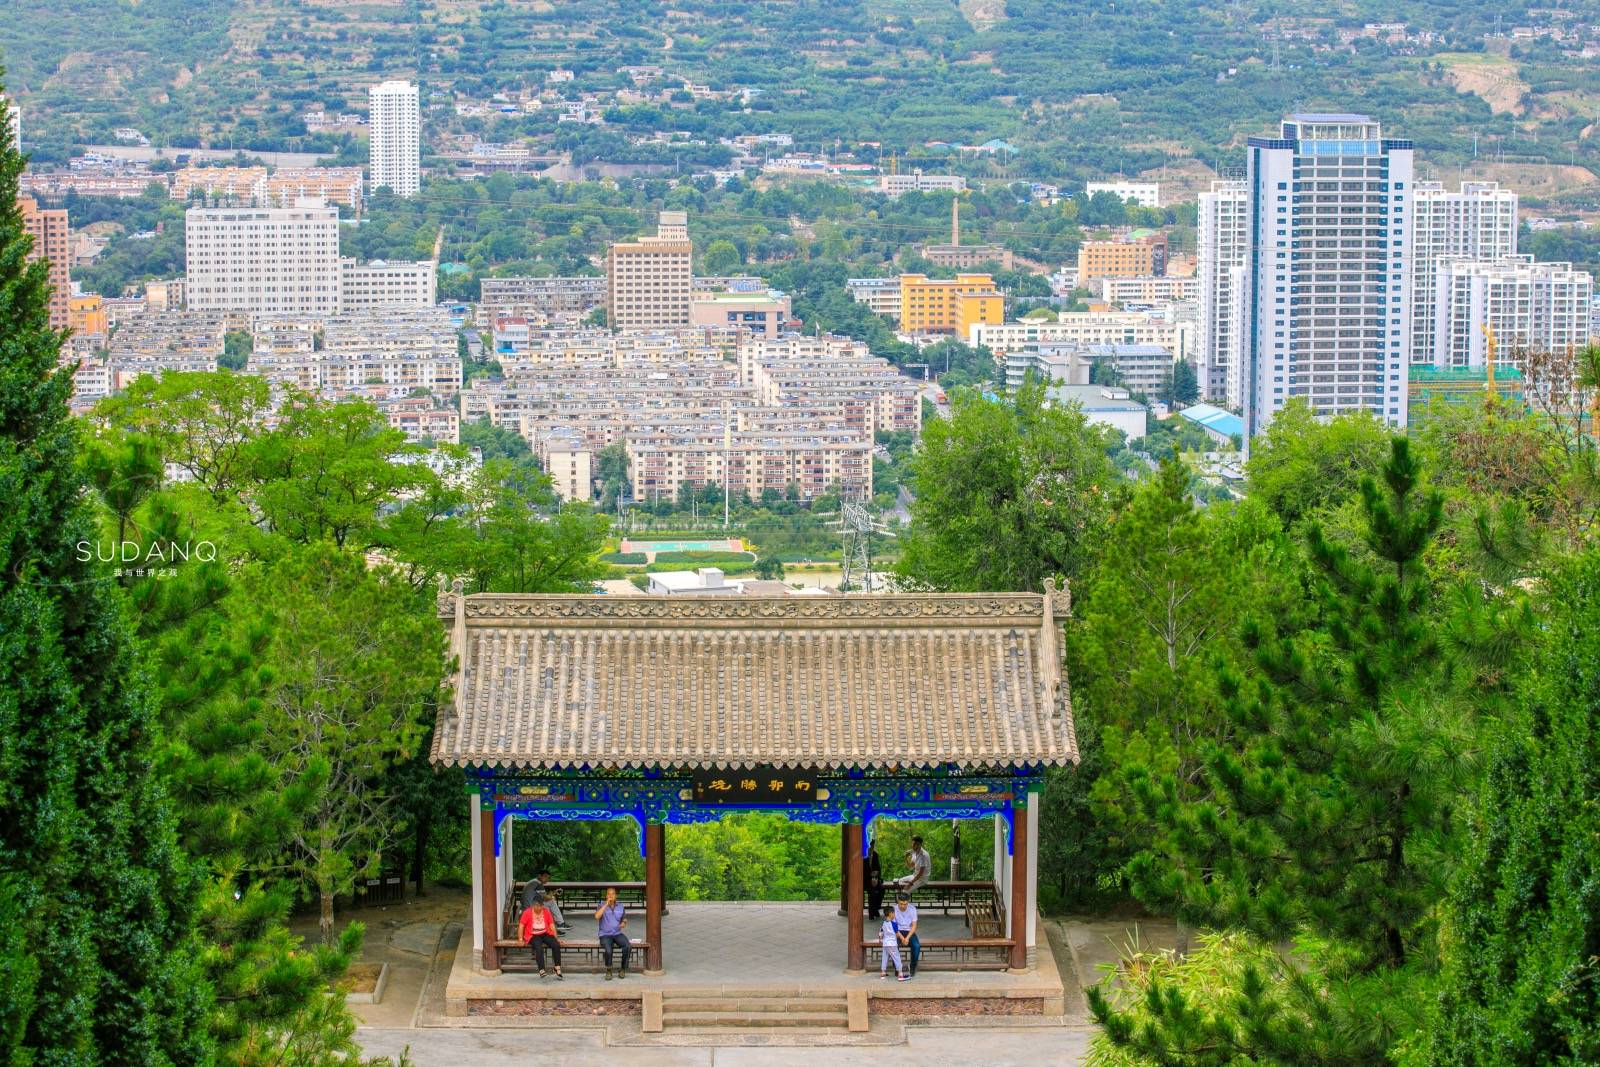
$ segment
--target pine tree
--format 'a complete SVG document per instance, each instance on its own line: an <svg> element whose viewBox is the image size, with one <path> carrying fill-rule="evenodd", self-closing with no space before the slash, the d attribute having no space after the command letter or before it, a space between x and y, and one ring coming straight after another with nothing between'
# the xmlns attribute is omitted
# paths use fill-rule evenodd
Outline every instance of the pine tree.
<svg viewBox="0 0 1600 1067"><path fill-rule="evenodd" d="M73 379L58 366L62 335L49 328L46 264L30 260L17 197L22 162L0 113L0 210L0 783L0 962L0 1047L15 1060L45 1065L190 1063L204 1061L210 1052L202 1024L210 994L198 980L193 922L198 878L180 847L169 801L151 763L160 734L116 582L79 548L96 544L94 519L77 466L79 443L66 406Z"/></svg>
<svg viewBox="0 0 1600 1067"><path fill-rule="evenodd" d="M1471 822L1470 844L1453 895L1445 938L1448 956L1439 1020L1432 1027L1431 1062L1452 1067L1491 1063L1509 1065L1600 1063L1600 762L1600 550L1593 548L1559 568L1547 588L1551 610L1541 638L1536 666L1523 683L1523 698L1503 724Z"/></svg>
<svg viewBox="0 0 1600 1067"><path fill-rule="evenodd" d="M153 575L123 574L133 621L146 651L166 739L156 762L178 807L179 841L209 877L199 899L200 960L204 981L217 994L206 1023L220 1063L251 1067L288 1062L329 1065L362 1062L352 1038L354 1022L335 983L360 949L362 924L348 925L334 945L309 948L287 927L297 885L277 872L291 836L327 774L321 767L295 781L280 781L278 770L264 758L263 693L272 683L260 662L271 638L271 626L254 604L235 593L228 560L185 507L199 501L198 517L215 521L211 488L195 481L176 491L159 488L164 458L159 439L107 427L87 446L83 466L103 505L102 527L107 544L136 544L139 558L179 559L182 546L190 557Z"/></svg>
<svg viewBox="0 0 1600 1067"><path fill-rule="evenodd" d="M1249 677L1225 667L1219 682L1235 740L1203 743L1199 798L1170 775L1151 774L1139 800L1162 834L1128 866L1135 893L1148 903L1174 907L1179 917L1199 925L1236 928L1271 943L1300 937L1303 961L1322 985L1316 1033L1294 1036L1289 1047L1276 1047L1270 1030L1254 1027L1246 1009L1262 1000L1262 975L1251 971L1241 987L1234 1048L1239 1055L1304 1063L1382 1061L1398 1036L1416 1026L1421 1012L1420 981L1430 973L1433 913L1447 886L1454 846L1455 809L1465 787L1473 743L1471 703L1453 688L1453 662L1441 633L1436 591L1422 559L1442 524L1442 496L1424 486L1419 463L1401 437L1379 475L1362 481L1363 542L1353 546L1336 543L1313 522L1307 534L1307 557L1315 573L1316 616L1299 630L1259 618L1246 623L1243 634L1254 659ZM1102 996L1093 1005L1113 1034L1141 1034L1158 1043L1178 1033L1151 1026L1129 1032ZM1162 1017L1175 1028L1186 1016L1176 1009ZM1316 1051L1337 1050L1331 1061Z"/></svg>

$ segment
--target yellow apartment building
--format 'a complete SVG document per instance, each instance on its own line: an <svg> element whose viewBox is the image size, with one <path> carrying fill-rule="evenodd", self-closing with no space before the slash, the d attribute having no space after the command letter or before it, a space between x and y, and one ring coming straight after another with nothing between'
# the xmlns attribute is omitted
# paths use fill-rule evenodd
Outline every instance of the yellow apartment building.
<svg viewBox="0 0 1600 1067"><path fill-rule="evenodd" d="M955 279L930 279L920 274L902 274L899 279L901 296L900 331L913 335L943 333L965 337L972 324L1000 324L1004 317L1003 298L996 288L993 278L987 274L958 274Z"/></svg>
<svg viewBox="0 0 1600 1067"><path fill-rule="evenodd" d="M1160 274L1158 267L1164 267L1164 244L1148 240L1092 240L1081 242L1078 255L1078 285L1086 287L1095 279L1110 277L1147 277Z"/></svg>
<svg viewBox="0 0 1600 1067"><path fill-rule="evenodd" d="M105 335L108 331L108 318L103 297L97 294L70 295L69 302L69 325L74 334L79 336L92 334Z"/></svg>

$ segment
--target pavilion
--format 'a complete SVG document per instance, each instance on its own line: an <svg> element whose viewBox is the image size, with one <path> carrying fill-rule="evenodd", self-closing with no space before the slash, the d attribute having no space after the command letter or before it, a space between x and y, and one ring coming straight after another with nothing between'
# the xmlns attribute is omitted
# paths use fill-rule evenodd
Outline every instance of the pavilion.
<svg viewBox="0 0 1600 1067"><path fill-rule="evenodd" d="M1071 606L1067 593L1048 582L1044 594L922 594L707 598L473 594L442 590L438 615L450 628L457 667L452 699L439 712L431 759L464 771L472 818L473 894L471 965L477 975L498 976L514 909L510 821L632 820L646 869L643 891L645 975L671 973L672 946L663 944L665 826L716 820L737 811L778 811L795 820L841 826L841 908L847 919L837 957L840 974L862 972L873 932L863 929L863 856L876 819L991 819L996 837L993 890L1000 921L997 965L1014 974L1028 974L1035 944L1038 822L1033 813L1046 768L1078 761L1059 627ZM952 970L968 956L952 952Z"/></svg>

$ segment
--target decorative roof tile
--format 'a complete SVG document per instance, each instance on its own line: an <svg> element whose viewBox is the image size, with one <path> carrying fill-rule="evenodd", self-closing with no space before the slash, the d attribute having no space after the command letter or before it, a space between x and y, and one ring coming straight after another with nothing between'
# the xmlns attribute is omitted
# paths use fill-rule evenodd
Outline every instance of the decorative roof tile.
<svg viewBox="0 0 1600 1067"><path fill-rule="evenodd" d="M1076 763L1077 753L1056 619L1069 608L1066 593L1044 594L933 594L711 598L440 594L440 617L450 623L458 667L453 700L440 711L432 754L435 764L518 767L740 767L758 765L871 768L952 764L970 768Z"/></svg>

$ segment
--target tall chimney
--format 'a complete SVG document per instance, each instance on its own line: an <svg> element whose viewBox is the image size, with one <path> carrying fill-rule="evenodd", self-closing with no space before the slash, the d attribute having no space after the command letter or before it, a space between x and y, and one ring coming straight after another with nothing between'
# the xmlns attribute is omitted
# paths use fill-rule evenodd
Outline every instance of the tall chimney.
<svg viewBox="0 0 1600 1067"><path fill-rule="evenodd" d="M956 246L960 245L958 216L959 210L959 200L957 195L953 195L952 202L951 245Z"/></svg>

